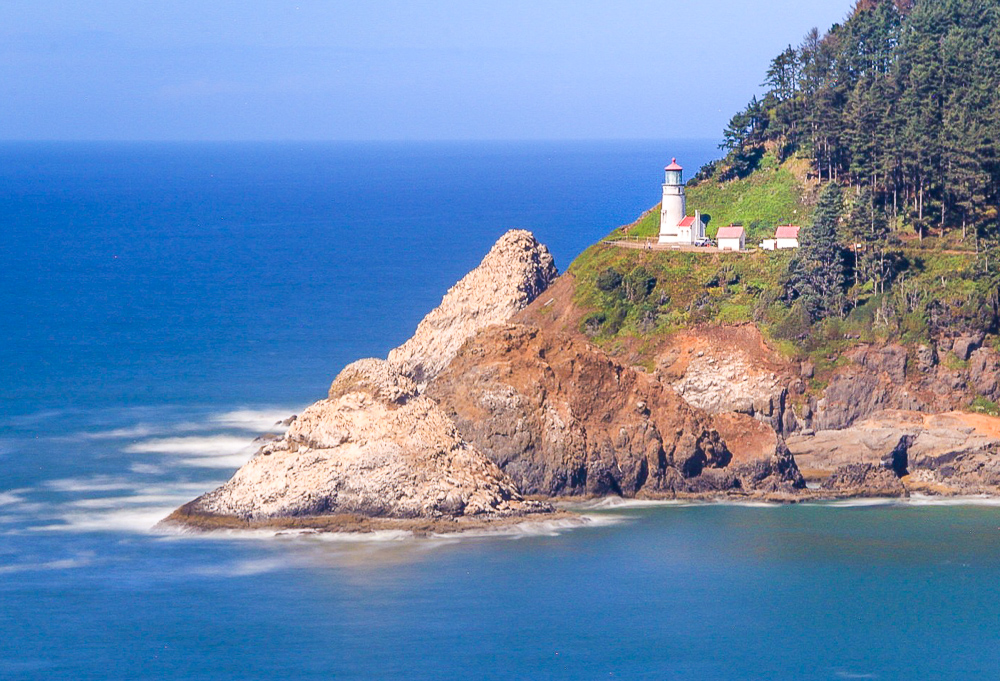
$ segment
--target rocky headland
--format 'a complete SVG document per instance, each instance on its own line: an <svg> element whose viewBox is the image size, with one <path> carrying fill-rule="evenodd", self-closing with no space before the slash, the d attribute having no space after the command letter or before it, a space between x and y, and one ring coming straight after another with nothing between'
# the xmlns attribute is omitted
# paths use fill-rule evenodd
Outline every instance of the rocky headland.
<svg viewBox="0 0 1000 681"><path fill-rule="evenodd" d="M643 348L643 356L653 359L640 369L670 388L689 405L712 416L712 424L730 451L757 461L786 445L808 485L788 497L792 500L855 497L899 497L913 494L954 495L1000 495L1000 418L965 410L975 398L1000 399L1000 352L987 344L984 335L952 325L934 342L907 347L898 343L852 343L839 356L827 358L831 366L820 379L812 362L791 359L769 346L755 323L723 324L695 324L659 339L652 349ZM586 309L579 308L572 294L564 294L546 307L537 301L517 315L517 319L585 340ZM546 298L559 289L570 293L576 288L570 272L555 283ZM627 358L641 354L624 344L621 355ZM725 491L727 495L746 493L746 485Z"/></svg>
<svg viewBox="0 0 1000 681"><path fill-rule="evenodd" d="M537 515L553 516L557 513L551 505L524 499L508 475L459 434L453 422L433 400L421 394L421 387L447 365L467 338L484 327L507 318L533 300L557 275L550 252L527 231L513 229L500 238L479 266L448 291L440 305L423 319L412 339L390 353L389 360L363 359L348 365L333 381L327 398L315 403L293 422L284 436L267 443L225 484L176 510L166 522L204 529L227 528L306 528L342 531L365 531L400 528L419 532L467 530Z"/></svg>
<svg viewBox="0 0 1000 681"><path fill-rule="evenodd" d="M166 522L197 528L307 528L329 531L411 530L417 532L448 532L565 516L558 501L613 495L649 499L705 498L792 501L860 496L904 496L910 494L1000 494L1000 419L955 411L968 400L967 391L1000 398L1000 355L974 336L950 338L947 352L964 357L960 368L945 368L938 359L944 348L860 345L850 350L821 392L809 389L814 367L790 360L770 348L754 324L695 326L670 335L656 350L653 365L635 365L594 345L583 331L583 311L576 307L572 274L557 275L551 255L529 232L514 230L503 235L478 266L452 288L419 325L414 336L384 359L363 359L348 366L334 379L327 397L308 407L283 436L267 442L227 483L179 508Z"/></svg>
<svg viewBox="0 0 1000 681"><path fill-rule="evenodd" d="M554 511L550 505L524 499L508 476L472 445L462 439L451 420L433 400L419 395L414 382L395 365L379 359L364 359L347 366L332 384L328 398L312 405L292 423L285 436L268 443L224 485L177 510L170 518L203 528L277 526L363 529L420 528L432 519L467 529L488 521L505 520Z"/></svg>

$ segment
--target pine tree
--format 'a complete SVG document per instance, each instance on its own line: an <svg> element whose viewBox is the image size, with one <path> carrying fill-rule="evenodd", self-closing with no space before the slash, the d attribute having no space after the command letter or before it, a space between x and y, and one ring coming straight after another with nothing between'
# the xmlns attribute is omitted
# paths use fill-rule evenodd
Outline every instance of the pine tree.
<svg viewBox="0 0 1000 681"><path fill-rule="evenodd" d="M838 240L837 232L842 210L842 197L839 185L834 182L828 182L820 194L812 224L802 230L800 247L796 257L790 265L789 289L790 297L801 301L810 317L814 321L830 315L843 313L843 295L846 284L844 252Z"/></svg>
<svg viewBox="0 0 1000 681"><path fill-rule="evenodd" d="M726 133L726 177L743 177L756 168L766 144L778 149L779 157L796 152L808 155L820 183L832 181L861 190L869 187L879 212L911 227L921 238L930 231L958 230L980 238L982 225L1000 217L1000 0L859 0L850 18L823 34L811 30L798 49L786 48L771 62L763 84L767 92L734 117Z"/></svg>

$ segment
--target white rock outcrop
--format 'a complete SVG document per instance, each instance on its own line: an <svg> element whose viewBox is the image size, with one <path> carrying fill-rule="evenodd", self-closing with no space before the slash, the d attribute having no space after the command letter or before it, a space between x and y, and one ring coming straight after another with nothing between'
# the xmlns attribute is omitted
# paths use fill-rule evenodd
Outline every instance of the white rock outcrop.
<svg viewBox="0 0 1000 681"><path fill-rule="evenodd" d="M479 265L450 289L443 298L441 304L424 317L409 340L389 353L388 362L399 365L421 387L438 375L454 357L465 341L481 329L491 324L504 323L539 296L558 275L548 248L538 242L530 232L523 230L510 230L499 239Z"/></svg>
<svg viewBox="0 0 1000 681"><path fill-rule="evenodd" d="M418 396L414 384L395 367L381 360L366 359L347 366L332 384L329 398L313 404L294 422L284 437L266 445L224 485L185 506L186 515L234 516L247 521L342 514L399 519L457 517L503 518L550 510L547 505L524 501L509 477L476 448L462 440L450 418L429 398Z"/></svg>
<svg viewBox="0 0 1000 681"><path fill-rule="evenodd" d="M756 372L751 362L738 354L717 353L698 357L691 360L684 375L671 386L691 405L712 414L728 412L761 413L772 416L773 404L782 388L775 374Z"/></svg>
<svg viewBox="0 0 1000 681"><path fill-rule="evenodd" d="M504 322L544 291L557 274L549 251L527 231L513 229L502 236L477 268L451 288L438 307L424 318L412 339L390 353L389 360L363 359L346 366L331 385L328 398L311 405L294 421L284 437L268 443L225 484L175 511L168 520L196 527L232 526L232 521L258 526L285 520L339 516L397 521L474 519L487 521L553 511L550 505L524 500L509 476L479 450L462 439L451 419L434 401L419 394L420 387L443 370L470 336L489 324ZM318 523L324 529L339 529L340 524ZM346 521L341 525L351 530L357 526Z"/></svg>

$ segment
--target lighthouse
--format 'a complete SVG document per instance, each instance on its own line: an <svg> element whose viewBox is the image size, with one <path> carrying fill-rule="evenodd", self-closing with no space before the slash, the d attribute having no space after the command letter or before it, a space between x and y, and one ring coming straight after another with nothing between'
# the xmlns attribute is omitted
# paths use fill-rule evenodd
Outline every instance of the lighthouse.
<svg viewBox="0 0 1000 681"><path fill-rule="evenodd" d="M705 225L700 213L696 211L694 216L686 216L686 200L683 179L683 169L674 158L665 169L665 178L662 189L661 216L659 238L660 244L680 244L693 245L705 238Z"/></svg>

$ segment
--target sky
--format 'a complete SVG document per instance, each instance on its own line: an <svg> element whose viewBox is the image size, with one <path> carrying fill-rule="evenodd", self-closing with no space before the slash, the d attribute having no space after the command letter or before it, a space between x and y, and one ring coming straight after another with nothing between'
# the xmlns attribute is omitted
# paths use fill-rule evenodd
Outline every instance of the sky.
<svg viewBox="0 0 1000 681"><path fill-rule="evenodd" d="M788 44L797 45L812 26L825 30L848 15L853 0L771 0L762 3L731 0L497 0L338 0L286 2L271 0L93 0L0 0L0 140L511 140L717 138L730 116L758 92L769 61Z"/></svg>

